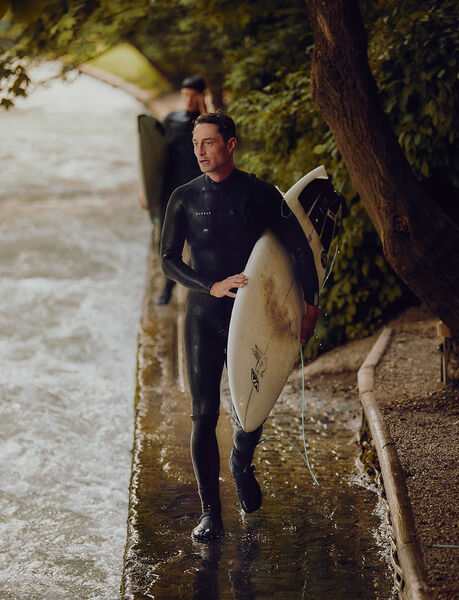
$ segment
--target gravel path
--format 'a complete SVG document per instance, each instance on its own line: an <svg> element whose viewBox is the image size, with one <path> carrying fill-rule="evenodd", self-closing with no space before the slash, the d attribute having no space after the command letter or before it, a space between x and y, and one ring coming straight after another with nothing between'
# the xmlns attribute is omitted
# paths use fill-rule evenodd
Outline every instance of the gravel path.
<svg viewBox="0 0 459 600"><path fill-rule="evenodd" d="M396 321L392 342L376 371L376 397L391 436L395 442L398 454L405 472L409 494L413 509L417 531L425 563L428 582L435 600L454 600L459 598L459 549L436 546L458 545L458 518L457 501L459 484L457 473L458 451L457 445L459 388L452 385L444 386L440 380L440 359L435 338L435 321Z"/></svg>

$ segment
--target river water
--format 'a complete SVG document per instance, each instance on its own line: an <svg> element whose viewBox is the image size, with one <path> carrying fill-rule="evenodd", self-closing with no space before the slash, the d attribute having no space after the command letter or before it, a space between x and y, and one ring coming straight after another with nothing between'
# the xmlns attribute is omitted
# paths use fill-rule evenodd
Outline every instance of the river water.
<svg viewBox="0 0 459 600"><path fill-rule="evenodd" d="M125 94L83 76L70 85L57 81L20 103L11 112L0 112L0 423L0 599L5 600L116 599L119 595L126 525L132 443L136 347L150 228L147 216L137 206L137 157L135 116L142 108Z"/></svg>

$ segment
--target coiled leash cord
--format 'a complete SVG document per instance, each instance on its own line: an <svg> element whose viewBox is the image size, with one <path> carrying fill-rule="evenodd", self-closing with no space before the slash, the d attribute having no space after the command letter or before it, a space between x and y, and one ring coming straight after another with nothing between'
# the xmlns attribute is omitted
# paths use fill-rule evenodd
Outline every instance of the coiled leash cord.
<svg viewBox="0 0 459 600"><path fill-rule="evenodd" d="M302 369L302 434L304 453L294 444L285 438L275 435L263 437L258 444L259 445L267 440L277 440L287 445L295 450L303 459L307 467L315 485L319 485L318 481L311 467L308 455L306 442L305 429L305 391L304 368L303 352L301 347L300 354Z"/></svg>
<svg viewBox="0 0 459 600"><path fill-rule="evenodd" d="M294 444L281 436L273 435L262 438L258 444L259 445L268 440L274 440L279 441L292 448L302 457L308 469L312 479L315 485L319 486L319 483L311 467L307 450L305 430L305 389L304 366L303 350L301 347L299 352L301 361L302 373L302 436L304 453ZM341 218L338 227L338 237L333 258L330 266L322 284L321 289L323 288L331 273L333 268L338 251L340 242L342 226L344 200L342 195L335 191L341 197L341 204L340 208L341 212ZM293 212L289 209L289 214L284 214L283 207L285 201L284 197L281 206L281 216L288 219Z"/></svg>

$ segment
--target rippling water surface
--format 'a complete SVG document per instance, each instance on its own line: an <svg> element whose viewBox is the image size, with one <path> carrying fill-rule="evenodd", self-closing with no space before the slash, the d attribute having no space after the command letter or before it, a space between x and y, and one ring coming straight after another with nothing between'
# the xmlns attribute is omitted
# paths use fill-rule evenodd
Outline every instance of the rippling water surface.
<svg viewBox="0 0 459 600"><path fill-rule="evenodd" d="M118 598L124 545L130 469L136 345L149 234L148 218L137 208L137 176L136 115L141 108L126 95L83 76L71 85L56 82L18 105L11 113L0 112L0 392L0 597L4 600Z"/></svg>
<svg viewBox="0 0 459 600"><path fill-rule="evenodd" d="M254 462L263 492L263 507L253 514L245 515L240 509L228 463L232 443L230 419L231 403L227 385L223 385L221 413L217 430L221 460L220 483L225 536L211 544L193 542L190 534L201 511L189 455L190 401L188 391L182 391L180 372L180 351L174 351L181 325L173 306L160 307L146 301L139 348L139 380L128 539L123 581L123 600L157 599L210 600L395 600L392 577L387 561L387 545L379 517L381 508L358 461L359 449L357 434L360 423L360 406L355 387L355 375L342 376L319 386L319 380L307 383L305 393L305 430L312 465L321 485L314 485L302 459L289 443L302 448L301 386L296 373L285 387L264 427L265 439L256 451ZM150 281L153 289L158 277L153 269Z"/></svg>

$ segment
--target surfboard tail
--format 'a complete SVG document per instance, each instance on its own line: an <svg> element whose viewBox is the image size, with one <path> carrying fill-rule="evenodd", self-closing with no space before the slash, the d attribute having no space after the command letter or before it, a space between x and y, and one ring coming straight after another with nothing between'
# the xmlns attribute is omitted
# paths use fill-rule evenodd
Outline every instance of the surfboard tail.
<svg viewBox="0 0 459 600"><path fill-rule="evenodd" d="M285 199L289 207L298 219L314 255L314 259L320 287L325 279L326 270L329 263L329 256L331 244L337 228L338 213L343 201L343 197L334 188L323 166L319 166L303 177L285 194Z"/></svg>

